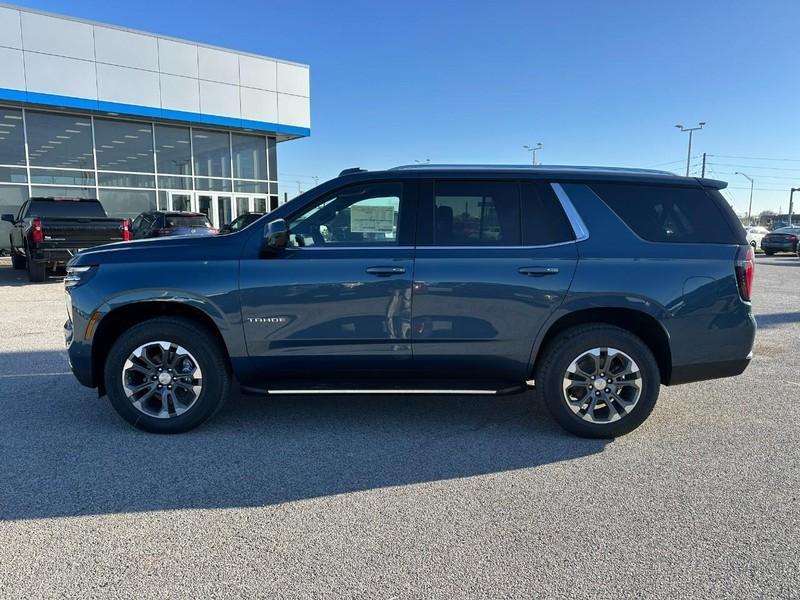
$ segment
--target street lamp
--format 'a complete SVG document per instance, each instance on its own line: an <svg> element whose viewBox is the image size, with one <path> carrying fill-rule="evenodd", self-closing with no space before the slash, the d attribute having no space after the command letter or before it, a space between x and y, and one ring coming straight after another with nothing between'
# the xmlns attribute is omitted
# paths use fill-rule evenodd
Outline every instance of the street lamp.
<svg viewBox="0 0 800 600"><path fill-rule="evenodd" d="M753 191L754 181L751 177L746 174L738 171L734 173L743 176L749 180L750 184L750 194L748 212L748 226L752 225L751 217L752 205Z"/></svg>
<svg viewBox="0 0 800 600"><path fill-rule="evenodd" d="M532 153L532 165L536 166L536 151L543 149L543 144L540 142L535 145L537 146L531 146L525 145L522 147Z"/></svg>
<svg viewBox="0 0 800 600"><path fill-rule="evenodd" d="M692 139L693 131L702 129L707 122L699 122L697 127L691 128L687 128L680 124L676 124L675 127L680 129L681 132L689 132L688 148L686 170L686 175L688 178L689 174L691 155Z"/></svg>
<svg viewBox="0 0 800 600"><path fill-rule="evenodd" d="M793 195L795 191L800 191L800 188L791 188L790 191L789 209L788 218L788 225L792 227L793 198Z"/></svg>

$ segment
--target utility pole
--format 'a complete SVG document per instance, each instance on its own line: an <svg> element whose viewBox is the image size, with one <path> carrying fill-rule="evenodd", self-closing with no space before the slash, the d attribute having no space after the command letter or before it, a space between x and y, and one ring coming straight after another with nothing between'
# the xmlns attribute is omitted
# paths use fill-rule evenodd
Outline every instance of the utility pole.
<svg viewBox="0 0 800 600"><path fill-rule="evenodd" d="M740 175L741 175L748 179L750 183L750 194L748 212L748 226L752 225L751 216L752 207L753 191L754 181L751 177L746 174L738 171L734 173Z"/></svg>
<svg viewBox="0 0 800 600"><path fill-rule="evenodd" d="M697 127L691 128L687 128L680 124L675 125L675 127L680 129L681 132L689 132L688 147L686 169L686 175L688 178L689 174L691 157L692 139L693 133L694 131L702 129L707 122L699 122Z"/></svg>
<svg viewBox="0 0 800 600"><path fill-rule="evenodd" d="M800 188L791 188L790 193L789 207L788 218L788 225L792 227L793 200L793 195L795 191L800 191Z"/></svg>
<svg viewBox="0 0 800 600"><path fill-rule="evenodd" d="M702 163L701 178L705 178L706 162L706 154L704 151L702 158Z"/></svg>
<svg viewBox="0 0 800 600"><path fill-rule="evenodd" d="M540 142L535 145L537 146L531 146L525 145L522 147L532 153L532 165L537 165L536 158L536 151L543 149L543 144Z"/></svg>

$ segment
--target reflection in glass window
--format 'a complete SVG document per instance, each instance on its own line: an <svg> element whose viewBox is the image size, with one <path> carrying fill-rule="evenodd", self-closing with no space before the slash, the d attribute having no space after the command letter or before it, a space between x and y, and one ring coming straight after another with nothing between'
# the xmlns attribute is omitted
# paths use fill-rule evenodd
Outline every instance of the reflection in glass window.
<svg viewBox="0 0 800 600"><path fill-rule="evenodd" d="M27 171L23 168L0 167L0 183L27 183Z"/></svg>
<svg viewBox="0 0 800 600"><path fill-rule="evenodd" d="M21 110L8 109L0 107L0 164L7 165L25 165L24 131Z"/></svg>
<svg viewBox="0 0 800 600"><path fill-rule="evenodd" d="M109 216L133 219L143 212L154 210L156 207L156 202L155 191L139 190L114 190L100 189L100 195L99 199L103 206Z"/></svg>
<svg viewBox="0 0 800 600"><path fill-rule="evenodd" d="M158 173L163 174L191 175L191 151L190 130L186 128L160 125L156 125L155 132L157 163Z"/></svg>
<svg viewBox="0 0 800 600"><path fill-rule="evenodd" d="M265 182L245 182L236 180L234 183L234 191L242 193L259 193L264 194L268 193L268 184Z"/></svg>
<svg viewBox="0 0 800 600"><path fill-rule="evenodd" d="M69 187L47 186L33 186L31 189L31 197L54 197L77 198L82 198L95 199L97 196L95 187Z"/></svg>
<svg viewBox="0 0 800 600"><path fill-rule="evenodd" d="M45 166L93 170L94 164L92 142L91 120L86 117L27 111L26 118L29 157L31 166Z"/></svg>
<svg viewBox="0 0 800 600"><path fill-rule="evenodd" d="M246 197L236 197L236 205L237 215L241 215L246 214L250 212L249 205L249 199Z"/></svg>
<svg viewBox="0 0 800 600"><path fill-rule="evenodd" d="M254 198L254 206L255 212L259 213L263 213L267 211L267 203L266 198Z"/></svg>
<svg viewBox="0 0 800 600"><path fill-rule="evenodd" d="M519 194L517 184L502 182L437 182L436 186L434 212L434 236L436 245L520 245L520 217Z"/></svg>
<svg viewBox="0 0 800 600"><path fill-rule="evenodd" d="M268 137L268 154L269 168L268 172L270 181L277 181L278 177L277 168L276 143L276 138L272 137Z"/></svg>
<svg viewBox="0 0 800 600"><path fill-rule="evenodd" d="M152 175L145 175L122 173L98 173L98 185L108 187L134 187L155 188L155 177Z"/></svg>
<svg viewBox="0 0 800 600"><path fill-rule="evenodd" d="M233 161L234 177L245 179L256 179L267 180L266 148L266 141L264 137L259 136L232 134Z"/></svg>
<svg viewBox="0 0 800 600"><path fill-rule="evenodd" d="M36 184L73 185L82 186L95 186L95 181L92 171L75 171L63 170L37 169L31 171L31 183Z"/></svg>
<svg viewBox="0 0 800 600"><path fill-rule="evenodd" d="M95 118L94 122L95 126L95 141L98 169L104 170L152 173L154 169L151 125L147 123L139 123L100 119Z"/></svg>
<svg viewBox="0 0 800 600"><path fill-rule="evenodd" d="M324 199L291 220L289 224L290 234L289 245L297 247L370 244L397 244L397 227L402 191L402 183L386 182L387 183L359 184L347 187Z"/></svg>
<svg viewBox="0 0 800 600"><path fill-rule="evenodd" d="M229 134L220 132L193 129L193 146L196 176L217 177L230 177L231 155Z"/></svg>
<svg viewBox="0 0 800 600"><path fill-rule="evenodd" d="M20 207L28 198L28 190L27 186L4 185L0 187L0 214L12 214L16 215ZM0 222L0 248L8 248L11 224L6 222Z"/></svg>

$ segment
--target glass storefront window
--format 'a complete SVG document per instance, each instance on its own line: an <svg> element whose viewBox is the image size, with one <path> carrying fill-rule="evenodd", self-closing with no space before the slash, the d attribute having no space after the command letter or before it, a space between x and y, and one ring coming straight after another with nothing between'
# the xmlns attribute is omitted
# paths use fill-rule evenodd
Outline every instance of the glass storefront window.
<svg viewBox="0 0 800 600"><path fill-rule="evenodd" d="M27 172L25 169L9 168L0 167L0 183L27 183Z"/></svg>
<svg viewBox="0 0 800 600"><path fill-rule="evenodd" d="M55 197L78 198L87 198L92 199L96 198L96 189L93 187L89 188L85 187L72 187L50 186L33 186L31 189L31 197Z"/></svg>
<svg viewBox="0 0 800 600"><path fill-rule="evenodd" d="M7 165L25 165L24 129L21 110L8 109L0 107L0 164Z"/></svg>
<svg viewBox="0 0 800 600"><path fill-rule="evenodd" d="M192 177L170 176L165 176L159 175L158 180L158 187L164 189L181 189L192 190Z"/></svg>
<svg viewBox="0 0 800 600"><path fill-rule="evenodd" d="M27 186L3 185L0 188L0 214L16 214L21 206L28 198L28 191ZM3 222L4 226L10 227L9 223ZM7 243L8 239L7 236L2 240Z"/></svg>
<svg viewBox="0 0 800 600"><path fill-rule="evenodd" d="M155 191L143 190L118 190L100 189L100 195L99 199L109 216L133 219L143 212L154 210L156 207L156 196Z"/></svg>
<svg viewBox="0 0 800 600"><path fill-rule="evenodd" d="M88 117L26 111L26 118L29 158L31 166L44 166L94 170L91 123Z"/></svg>
<svg viewBox="0 0 800 600"><path fill-rule="evenodd" d="M267 180L267 175L266 138L259 136L232 134L233 168L235 178Z"/></svg>
<svg viewBox="0 0 800 600"><path fill-rule="evenodd" d="M98 182L100 186L113 187L130 187L155 188L155 177L150 175L144 175L121 173L98 173Z"/></svg>
<svg viewBox="0 0 800 600"><path fill-rule="evenodd" d="M271 181L278 181L276 147L276 138L272 137L267 137L268 147L268 158L269 164L268 179Z"/></svg>
<svg viewBox="0 0 800 600"><path fill-rule="evenodd" d="M51 170L53 169L31 169L31 184L38 184L72 185L83 186L95 186L94 171L89 171Z"/></svg>
<svg viewBox="0 0 800 600"><path fill-rule="evenodd" d="M100 119L96 118L94 122L95 128L95 144L98 166L99 170L126 171L148 173L154 172L152 127L149 123L139 123L123 121Z"/></svg>
<svg viewBox="0 0 800 600"><path fill-rule="evenodd" d="M230 177L231 156L229 134L220 132L194 129L192 139L194 155L195 176L214 177Z"/></svg>
<svg viewBox="0 0 800 600"><path fill-rule="evenodd" d="M190 130L186 128L160 125L155 125L155 132L157 163L157 169L160 174L192 175Z"/></svg>
<svg viewBox="0 0 800 600"><path fill-rule="evenodd" d="M267 206L267 202L266 198L254 198L254 208L255 212L259 212L262 213L266 212Z"/></svg>
<svg viewBox="0 0 800 600"><path fill-rule="evenodd" d="M234 191L242 193L261 193L265 194L268 193L268 184L265 182L250 182L234 181Z"/></svg>
<svg viewBox="0 0 800 600"><path fill-rule="evenodd" d="M226 179L213 179L195 178L195 189L205 191L231 191L231 181Z"/></svg>

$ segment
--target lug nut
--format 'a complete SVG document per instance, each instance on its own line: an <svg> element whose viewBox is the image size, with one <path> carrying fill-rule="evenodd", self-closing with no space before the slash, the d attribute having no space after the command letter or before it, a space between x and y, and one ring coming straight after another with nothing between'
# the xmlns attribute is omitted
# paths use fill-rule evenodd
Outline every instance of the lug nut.
<svg viewBox="0 0 800 600"><path fill-rule="evenodd" d="M600 394L599 390L598 392L597 390L595 393L596 396L599 396Z"/></svg>
<svg viewBox="0 0 800 600"><path fill-rule="evenodd" d="M610 391L609 387L608 389L607 387L605 390L606 393L609 393Z"/></svg>
<svg viewBox="0 0 800 600"><path fill-rule="evenodd" d="M158 384L157 389L162 389L163 386L160 384Z"/></svg>
<svg viewBox="0 0 800 600"><path fill-rule="evenodd" d="M595 376L593 374L591 377L591 380L595 380Z"/></svg>

